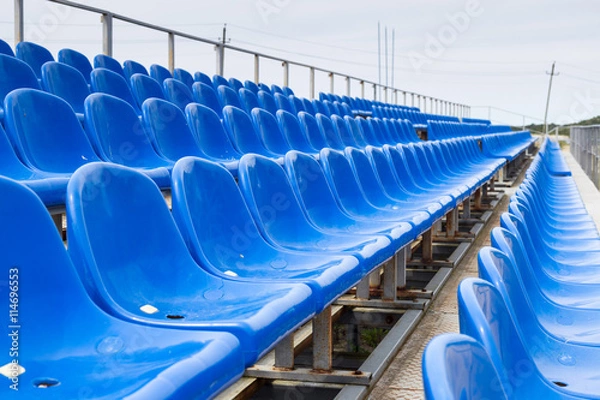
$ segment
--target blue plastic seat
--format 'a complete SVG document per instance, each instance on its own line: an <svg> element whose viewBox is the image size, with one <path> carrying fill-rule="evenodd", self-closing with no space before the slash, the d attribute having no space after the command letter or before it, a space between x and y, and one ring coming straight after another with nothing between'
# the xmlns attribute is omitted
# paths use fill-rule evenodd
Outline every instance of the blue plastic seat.
<svg viewBox="0 0 600 400"><path fill-rule="evenodd" d="M283 134L292 148L299 151L307 153L317 154L319 151L312 146L302 131L300 123L296 116L283 110L278 110L276 115L279 126Z"/></svg>
<svg viewBox="0 0 600 400"><path fill-rule="evenodd" d="M468 336L460 334L448 333L436 336L428 344L424 351L422 359L422 372L425 396L425 400L450 400L505 399L517 398L510 389L510 398L507 393L502 380L496 371L492 360L480 343Z"/></svg>
<svg viewBox="0 0 600 400"><path fill-rule="evenodd" d="M196 82L193 86L193 99L198 103L209 108L215 112L221 119L223 115L223 111L215 91L211 85L203 84L205 83Z"/></svg>
<svg viewBox="0 0 600 400"><path fill-rule="evenodd" d="M229 85L236 93L239 93L239 90L244 88L244 84L239 80L235 78L232 77L228 79Z"/></svg>
<svg viewBox="0 0 600 400"><path fill-rule="evenodd" d="M127 102L134 110L137 115L142 114L136 101L133 96L130 88L124 77L106 68L95 68L91 74L91 83L92 91L96 93L102 93L114 96Z"/></svg>
<svg viewBox="0 0 600 400"><path fill-rule="evenodd" d="M282 154L276 154L267 149L252 121L248 115L242 110L235 107L228 106L223 109L223 123L231 141L241 154L253 153L275 158L281 157Z"/></svg>
<svg viewBox="0 0 600 400"><path fill-rule="evenodd" d="M245 203L233 176L217 164L197 158L188 157L178 161L173 171L173 215L196 262L212 273L225 279L279 282L302 282L311 287L316 305L316 312L320 312L335 299L347 291L361 279L363 271L355 257L324 254L310 254L279 249L266 242L261 236Z"/></svg>
<svg viewBox="0 0 600 400"><path fill-rule="evenodd" d="M68 221L69 253L90 296L104 311L121 319L139 324L199 331L226 331L235 335L241 344L246 366L251 365L274 346L280 339L289 334L314 315L314 302L310 288L302 284L238 282L214 276L199 266L191 256L159 189L148 177L126 167L104 163L94 163L79 169L72 177L68 187L67 217Z"/></svg>
<svg viewBox="0 0 600 400"><path fill-rule="evenodd" d="M175 79L171 78L165 78L162 85L164 94L166 100L176 105L184 112L186 106L194 101L192 93L185 84Z"/></svg>
<svg viewBox="0 0 600 400"><path fill-rule="evenodd" d="M103 160L139 169L153 179L160 188L170 187L170 171L175 163L158 155L152 146L139 117L128 103L116 97L100 93L94 93L87 98L85 104L85 129L96 151Z"/></svg>
<svg viewBox="0 0 600 400"><path fill-rule="evenodd" d="M6 114L5 123L7 132L20 159L29 167L34 170L56 173L67 174L73 173L77 168L87 163L99 160L71 106L61 98L45 92L31 89L19 89L10 93L5 100Z"/></svg>
<svg viewBox="0 0 600 400"><path fill-rule="evenodd" d="M42 89L32 69L25 63L13 57L1 54L0 55L0 103L3 107L4 100L7 94L16 89L21 88ZM4 109L0 107L0 120L4 119Z"/></svg>
<svg viewBox="0 0 600 400"><path fill-rule="evenodd" d="M14 52L11 46L5 41L1 39L0 40L0 54L1 54L13 57L15 56Z"/></svg>
<svg viewBox="0 0 600 400"><path fill-rule="evenodd" d="M172 79L173 77L171 72L166 68L160 65L156 64L152 64L150 67L149 72L151 77L161 84L163 83L165 79Z"/></svg>
<svg viewBox="0 0 600 400"><path fill-rule="evenodd" d="M19 42L15 48L16 57L29 65L35 74L38 80L41 80L42 76L41 72L41 68L43 64L49 61L56 61L49 50L42 46L31 42Z"/></svg>
<svg viewBox="0 0 600 400"><path fill-rule="evenodd" d="M212 87L212 82L211 78L207 75L201 72L198 71L194 73L194 82L198 82L203 83Z"/></svg>
<svg viewBox="0 0 600 400"><path fill-rule="evenodd" d="M66 64L74 68L80 72L89 86L90 82L90 75L93 68L87 56L77 51L70 49L64 48L66 49L61 49L58 53L58 62Z"/></svg>
<svg viewBox="0 0 600 400"><path fill-rule="evenodd" d="M319 127L323 133L325 137L330 148L343 151L346 147L332 121L329 117L322 113L318 113L315 117Z"/></svg>
<svg viewBox="0 0 600 400"><path fill-rule="evenodd" d="M257 96L260 89L257 84L252 81L246 80L244 83L244 88L245 88L253 93Z"/></svg>
<svg viewBox="0 0 600 400"><path fill-rule="evenodd" d="M178 80L186 85L190 90L191 92L194 82L194 78L191 74L191 73L184 69L180 68L175 68L173 71L173 78Z"/></svg>
<svg viewBox="0 0 600 400"><path fill-rule="evenodd" d="M357 148L361 146L357 142L354 137L348 125L346 120L338 115L333 114L330 119L337 134L337 135L341 140L344 147L349 146Z"/></svg>
<svg viewBox="0 0 600 400"><path fill-rule="evenodd" d="M216 92L218 88L218 87L222 85L227 86L225 87L230 87L229 85L229 81L221 75L215 74L214 76L213 74L212 81L213 88Z"/></svg>
<svg viewBox="0 0 600 400"><path fill-rule="evenodd" d="M234 90L228 86L222 85L217 88L217 94L221 107L230 106L236 107L242 109L243 107L239 97L238 92Z"/></svg>
<svg viewBox="0 0 600 400"><path fill-rule="evenodd" d="M251 91L247 89L243 88L238 92L242 106L241 108L245 110L249 115L254 108L260 108L260 104L259 104L257 96Z"/></svg>
<svg viewBox="0 0 600 400"><path fill-rule="evenodd" d="M282 88L275 84L272 84L270 88L271 90L271 94L275 97L276 94L283 94L283 92Z"/></svg>
<svg viewBox="0 0 600 400"><path fill-rule="evenodd" d="M284 95L289 96L294 96L295 94L292 89L287 86L283 86L282 89Z"/></svg>
<svg viewBox="0 0 600 400"><path fill-rule="evenodd" d="M305 112L299 112L298 117L302 131L309 142L316 150L320 150L324 148L329 147L329 144L315 117L309 113Z"/></svg>
<svg viewBox="0 0 600 400"><path fill-rule="evenodd" d="M302 112L300 111L306 112L306 109L302 100L302 99L294 95L290 95L289 98L294 108L296 113Z"/></svg>
<svg viewBox="0 0 600 400"><path fill-rule="evenodd" d="M101 68L107 69L119 75L125 79L126 77L122 66L117 60L112 57L103 54L99 54L95 56L93 61L94 69Z"/></svg>
<svg viewBox="0 0 600 400"><path fill-rule="evenodd" d="M309 99L305 98L302 99L302 100L304 108L304 111L311 115L311 116L315 116L317 112L316 111L312 103Z"/></svg>
<svg viewBox="0 0 600 400"><path fill-rule="evenodd" d="M266 149L275 154L283 155L292 149L282 132L275 116L263 109L257 108L252 110L251 114L252 120Z"/></svg>
<svg viewBox="0 0 600 400"><path fill-rule="evenodd" d="M273 95L269 86L263 83L260 82L257 84L259 91L261 90L267 93L268 94Z"/></svg>
<svg viewBox="0 0 600 400"><path fill-rule="evenodd" d="M390 240L382 235L370 235L340 234L328 233L312 225L304 215L283 168L275 161L259 155L247 154L241 158L238 175L240 187L246 202L263 237L273 245L299 251L341 253L357 257L361 262L361 266L365 272L369 272L394 255L397 249L390 245Z"/></svg>
<svg viewBox="0 0 600 400"><path fill-rule="evenodd" d="M209 108L197 103L191 103L186 109L186 117L190 128L200 148L207 158L221 163L227 167L232 172L237 173L237 164L242 155L234 147L218 115Z"/></svg>
<svg viewBox="0 0 600 400"><path fill-rule="evenodd" d="M275 115L278 109L277 105L274 98L270 93L263 90L262 90L260 91L259 91L257 96L261 107L273 115Z"/></svg>
<svg viewBox="0 0 600 400"><path fill-rule="evenodd" d="M515 323L512 312L500 293L492 284L480 279L468 278L459 284L458 297L460 328L461 333L471 336L485 348L500 375L501 380L511 393L523 393L519 398L598 398L598 385L596 377L597 351L596 347L570 345L544 334L537 324L533 315L527 327ZM507 257L501 253L495 251L493 257ZM521 376L515 376L515 371L527 371ZM530 312L529 307L525 304L523 312Z"/></svg>
<svg viewBox="0 0 600 400"><path fill-rule="evenodd" d="M164 94L161 85L155 80L149 76L141 73L136 73L131 77L130 82L131 90L134 98L135 98L137 105L141 108L145 100L152 98L164 99Z"/></svg>
<svg viewBox="0 0 600 400"><path fill-rule="evenodd" d="M0 123L0 175L17 181L27 186L34 191L46 206L52 206L64 204L65 201L66 189L70 174L59 174L49 173L31 169L25 166L18 158L9 141L6 133Z"/></svg>
<svg viewBox="0 0 600 400"><path fill-rule="evenodd" d="M278 109L280 110L284 110L291 113L295 114L297 112L294 106L288 97L280 93L275 93L274 97Z"/></svg>
<svg viewBox="0 0 600 400"><path fill-rule="evenodd" d="M141 74L145 76L149 76L147 69L141 64L135 61L129 60L123 61L123 69L125 78L130 82L133 75L137 74Z"/></svg>
<svg viewBox="0 0 600 400"><path fill-rule="evenodd" d="M65 64L58 62L47 62L42 67L42 83L44 90L57 96L67 101L82 121L84 110L84 103L85 99L90 93L90 89L84 78L78 70Z"/></svg>
<svg viewBox="0 0 600 400"><path fill-rule="evenodd" d="M69 398L125 398L156 399L209 398L237 380L243 373L244 361L239 342L232 334L217 332L205 332L155 328L122 321L103 312L88 297L51 219L46 209L34 193L13 181L0 176L0 218L9 234L3 236L1 251L3 255L2 273L6 278L6 291L0 302L6 310L12 309L8 291L8 282L12 279L11 287L18 287L19 300L17 313L19 366L26 370L19 376L18 395L26 398L44 399ZM1 344L10 350L13 342L8 325L2 328ZM0 396L7 398L15 397L8 380L0 390Z"/></svg>

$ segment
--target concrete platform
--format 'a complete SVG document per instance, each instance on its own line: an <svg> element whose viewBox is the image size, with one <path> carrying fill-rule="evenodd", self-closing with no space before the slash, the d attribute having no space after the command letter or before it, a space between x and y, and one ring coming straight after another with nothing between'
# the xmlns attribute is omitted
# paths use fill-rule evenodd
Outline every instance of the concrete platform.
<svg viewBox="0 0 600 400"><path fill-rule="evenodd" d="M587 210L594 220L599 231L600 231L600 192L584 172L570 152L569 146L562 145L563 151L563 155L567 164L571 170L573 178L574 179L583 200L586 205Z"/></svg>

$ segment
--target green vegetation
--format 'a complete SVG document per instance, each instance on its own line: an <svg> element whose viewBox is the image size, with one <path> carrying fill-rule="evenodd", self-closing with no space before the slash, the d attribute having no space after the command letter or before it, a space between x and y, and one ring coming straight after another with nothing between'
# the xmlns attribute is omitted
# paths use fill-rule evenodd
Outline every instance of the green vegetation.
<svg viewBox="0 0 600 400"><path fill-rule="evenodd" d="M584 120L572 125L580 125L584 126L591 125L600 125L600 116L597 116L590 119ZM531 124L526 126L526 130L527 129L533 132L543 132L544 128L543 124ZM569 136L571 130L567 127L561 126L559 129L559 134L562 135ZM548 131L550 132L559 125L552 123L548 125ZM520 131L523 128L519 126L517 127L512 127L512 129Z"/></svg>

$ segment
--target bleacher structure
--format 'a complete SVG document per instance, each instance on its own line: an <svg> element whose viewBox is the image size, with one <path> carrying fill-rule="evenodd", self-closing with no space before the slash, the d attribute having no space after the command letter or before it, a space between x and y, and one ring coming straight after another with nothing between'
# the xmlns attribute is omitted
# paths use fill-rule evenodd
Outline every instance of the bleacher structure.
<svg viewBox="0 0 600 400"><path fill-rule="evenodd" d="M10 325L3 326L3 350L18 342L18 359L0 367L25 398L249 398L267 383L292 382L345 399L366 397L486 222L502 194L500 188L512 179L534 149L536 138L488 122L423 112L418 108L322 92L317 100L297 97L291 88L152 65L148 68L130 59L122 63L104 54L91 60L73 49L61 49L56 58L38 43L19 42L15 50L0 40L0 153L3 273L19 302ZM591 343L581 316L567 313L557 322L549 314L563 291L555 284L538 295L536 283L522 272L496 272L518 282L502 288L482 281L469 281L461 286L464 331L476 339L456 336L435 341L425 358L427 395L437 399L460 390L457 366L474 367L464 351L482 362L481 369L492 377L513 367L502 349L539 339L567 359L579 342ZM550 144L546 141L504 223L510 231L497 231L500 250L481 253L484 269L513 267L514 257L526 257L518 265L537 263L538 253L522 250L519 238L552 261L552 230L569 220L586 221L569 181ZM564 381L587 394L593 377L579 377L580 388L568 374L557 375L560 359L524 352L535 364L539 384L556 391L545 379ZM539 311L548 319L529 327L528 336L503 337L488 327L498 306L509 331ZM574 268L557 259L546 272L575 286L578 278L592 280L589 267ZM369 355L357 351L365 327L390 331ZM573 334L569 344L548 341L544 330L567 325L581 328L582 339ZM566 229L572 239L597 247L589 230ZM1 306L8 311L14 302L2 286ZM0 398L14 394L8 384L0 386ZM445 370L433 370L442 356L449 361ZM524 296L536 300L531 311ZM447 387L437 384L447 378Z"/></svg>

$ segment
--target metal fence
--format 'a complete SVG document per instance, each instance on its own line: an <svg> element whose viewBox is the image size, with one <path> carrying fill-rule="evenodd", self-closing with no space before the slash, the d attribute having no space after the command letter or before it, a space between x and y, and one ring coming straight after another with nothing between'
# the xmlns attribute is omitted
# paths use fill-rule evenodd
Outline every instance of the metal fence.
<svg viewBox="0 0 600 400"><path fill-rule="evenodd" d="M600 186L600 124L593 126L577 126L571 127L570 134L570 151L576 160L598 189Z"/></svg>
<svg viewBox="0 0 600 400"><path fill-rule="evenodd" d="M225 43L196 36L168 28L148 23L102 9L66 0L47 0L61 5L100 14L103 28L102 41L104 54L112 56L113 46L113 21L117 20L156 31L165 33L168 46L168 67L172 72L175 67L175 48L176 38L182 38L215 46L217 73L223 75L225 60L225 51L232 51L252 55L254 62L254 80L257 84L259 80L261 60L271 60L280 62L282 67L283 85L288 86L290 66L296 66L308 70L309 74L308 86L310 98L315 98L317 94L315 84L315 71L327 74L329 78L329 85L328 92L364 98L370 97L384 102L418 107L424 112L449 115L460 117L469 117L472 111L469 106L389 86L381 85L376 82L323 68L279 57L242 48ZM17 42L27 40L24 36L24 0L15 0L15 38ZM352 82L360 84L360 93L351 93L351 86ZM334 87L335 78L342 78L345 82L345 87Z"/></svg>

